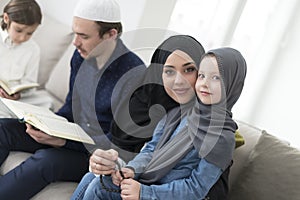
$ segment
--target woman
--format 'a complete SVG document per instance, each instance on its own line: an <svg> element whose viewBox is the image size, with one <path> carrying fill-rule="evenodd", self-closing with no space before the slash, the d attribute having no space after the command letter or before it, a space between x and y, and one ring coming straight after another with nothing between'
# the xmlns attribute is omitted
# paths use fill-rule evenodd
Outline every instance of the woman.
<svg viewBox="0 0 300 200"><path fill-rule="evenodd" d="M147 69L144 77L143 78L142 86L138 88L129 101L129 106L130 116L127 117L121 114L122 110L118 111L111 129L112 140L116 154L111 155L111 150L107 151L103 151L102 149L96 149L90 159L90 168L93 173L87 173L80 183L73 195L72 199L81 199L84 192L89 183L95 178L94 174L109 174L113 173L116 165L116 160L124 164L133 158L138 153L145 143L151 139L154 130L157 124L165 114L167 112L173 108L179 106L179 103L168 95L164 87L162 77L164 65L168 56L174 51L178 49L182 49L182 51L186 52L193 58L193 62L198 66L202 55L204 54L204 50L202 46L198 41L191 37L186 35L175 35L177 36L172 36L163 42L155 51L152 57L150 66ZM197 76L195 67L193 79L195 81ZM132 117L133 123L129 123L129 117ZM124 106L118 106L121 107L126 107L125 103Z"/></svg>
<svg viewBox="0 0 300 200"><path fill-rule="evenodd" d="M97 177L86 190L84 199L192 199L212 199L209 192L210 188L218 181L220 176L226 172L230 166L235 145L235 133L238 125L233 121L231 110L241 94L246 76L246 63L242 55L233 48L222 48L207 52L201 62L196 85L196 92L199 99L192 108L194 96L189 92L195 81L192 76L196 70L195 64L189 55L178 49L169 55L164 66L163 80L166 91L174 100L181 104L181 108L176 108L169 112L158 124L152 139L133 160L128 163L126 167L116 171L110 176L100 176L100 185ZM226 193L215 195L213 199L227 199Z"/></svg>

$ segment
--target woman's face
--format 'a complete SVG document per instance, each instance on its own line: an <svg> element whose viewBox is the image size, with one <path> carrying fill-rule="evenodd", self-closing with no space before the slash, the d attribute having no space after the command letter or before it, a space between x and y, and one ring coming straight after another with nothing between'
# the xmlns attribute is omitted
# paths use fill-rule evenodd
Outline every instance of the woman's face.
<svg viewBox="0 0 300 200"><path fill-rule="evenodd" d="M181 104L188 103L195 95L194 87L197 77L197 70L196 66L194 62L190 56L184 52L180 50L176 50L171 54L169 55L165 63L163 68L163 72L162 76L164 87L167 93L172 99Z"/></svg>
<svg viewBox="0 0 300 200"><path fill-rule="evenodd" d="M221 99L222 94L221 87L221 78L217 62L215 57L213 56L205 56L202 60L200 64L198 75L198 78L195 86L197 95L203 104L209 105L218 103Z"/></svg>

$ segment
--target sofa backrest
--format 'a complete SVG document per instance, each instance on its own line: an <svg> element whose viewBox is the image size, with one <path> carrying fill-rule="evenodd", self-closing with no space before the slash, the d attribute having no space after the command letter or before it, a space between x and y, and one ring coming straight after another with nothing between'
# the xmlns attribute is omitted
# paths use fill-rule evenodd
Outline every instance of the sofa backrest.
<svg viewBox="0 0 300 200"><path fill-rule="evenodd" d="M54 97L56 98L57 102L56 104L54 101L54 108L55 112L58 108L60 108L65 99L66 96L69 89L70 64L71 58L74 52L75 48L72 44L70 44L58 62L55 66L50 75L48 80L45 85L46 90Z"/></svg>
<svg viewBox="0 0 300 200"><path fill-rule="evenodd" d="M59 22L48 15L44 14L42 24L38 28L34 34L33 38L38 44L40 46L41 52L38 81L43 89L48 80L51 73L71 43L73 38L73 33L71 28Z"/></svg>

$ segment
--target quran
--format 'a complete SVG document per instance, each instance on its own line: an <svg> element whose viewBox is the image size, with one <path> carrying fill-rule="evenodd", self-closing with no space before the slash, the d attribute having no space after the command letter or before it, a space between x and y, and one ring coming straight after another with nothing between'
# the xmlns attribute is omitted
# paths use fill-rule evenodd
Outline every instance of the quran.
<svg viewBox="0 0 300 200"><path fill-rule="evenodd" d="M5 90L8 95L12 95L19 92L29 89L34 88L39 86L39 84L37 83L25 83L17 85L12 86L6 82L1 80L0 81L0 87Z"/></svg>
<svg viewBox="0 0 300 200"><path fill-rule="evenodd" d="M27 123L49 135L62 138L81 142L91 144L95 144L93 140L78 124L66 121L68 120L61 116L57 115L50 110L46 108L40 107L25 103L4 98L0 98L3 103L8 107L8 109L12 111L21 122Z"/></svg>

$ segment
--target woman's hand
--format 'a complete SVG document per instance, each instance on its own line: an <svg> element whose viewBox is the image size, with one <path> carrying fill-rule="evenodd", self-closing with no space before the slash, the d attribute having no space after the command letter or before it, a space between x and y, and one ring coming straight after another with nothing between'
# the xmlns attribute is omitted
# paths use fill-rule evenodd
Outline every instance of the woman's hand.
<svg viewBox="0 0 300 200"><path fill-rule="evenodd" d="M36 142L43 144L49 145L55 147L60 147L65 145L66 141L65 139L60 138L52 136L49 135L39 130L38 130L29 124L26 123L26 128L27 126L26 132L29 136L33 138Z"/></svg>
<svg viewBox="0 0 300 200"><path fill-rule="evenodd" d="M121 196L123 200L139 200L140 198L140 190L141 184L133 179L124 179L121 183Z"/></svg>
<svg viewBox="0 0 300 200"><path fill-rule="evenodd" d="M90 170L95 174L100 175L109 175L115 173L115 170L116 162L118 158L118 152L112 149L108 150L106 150L98 149L94 151L90 158Z"/></svg>

